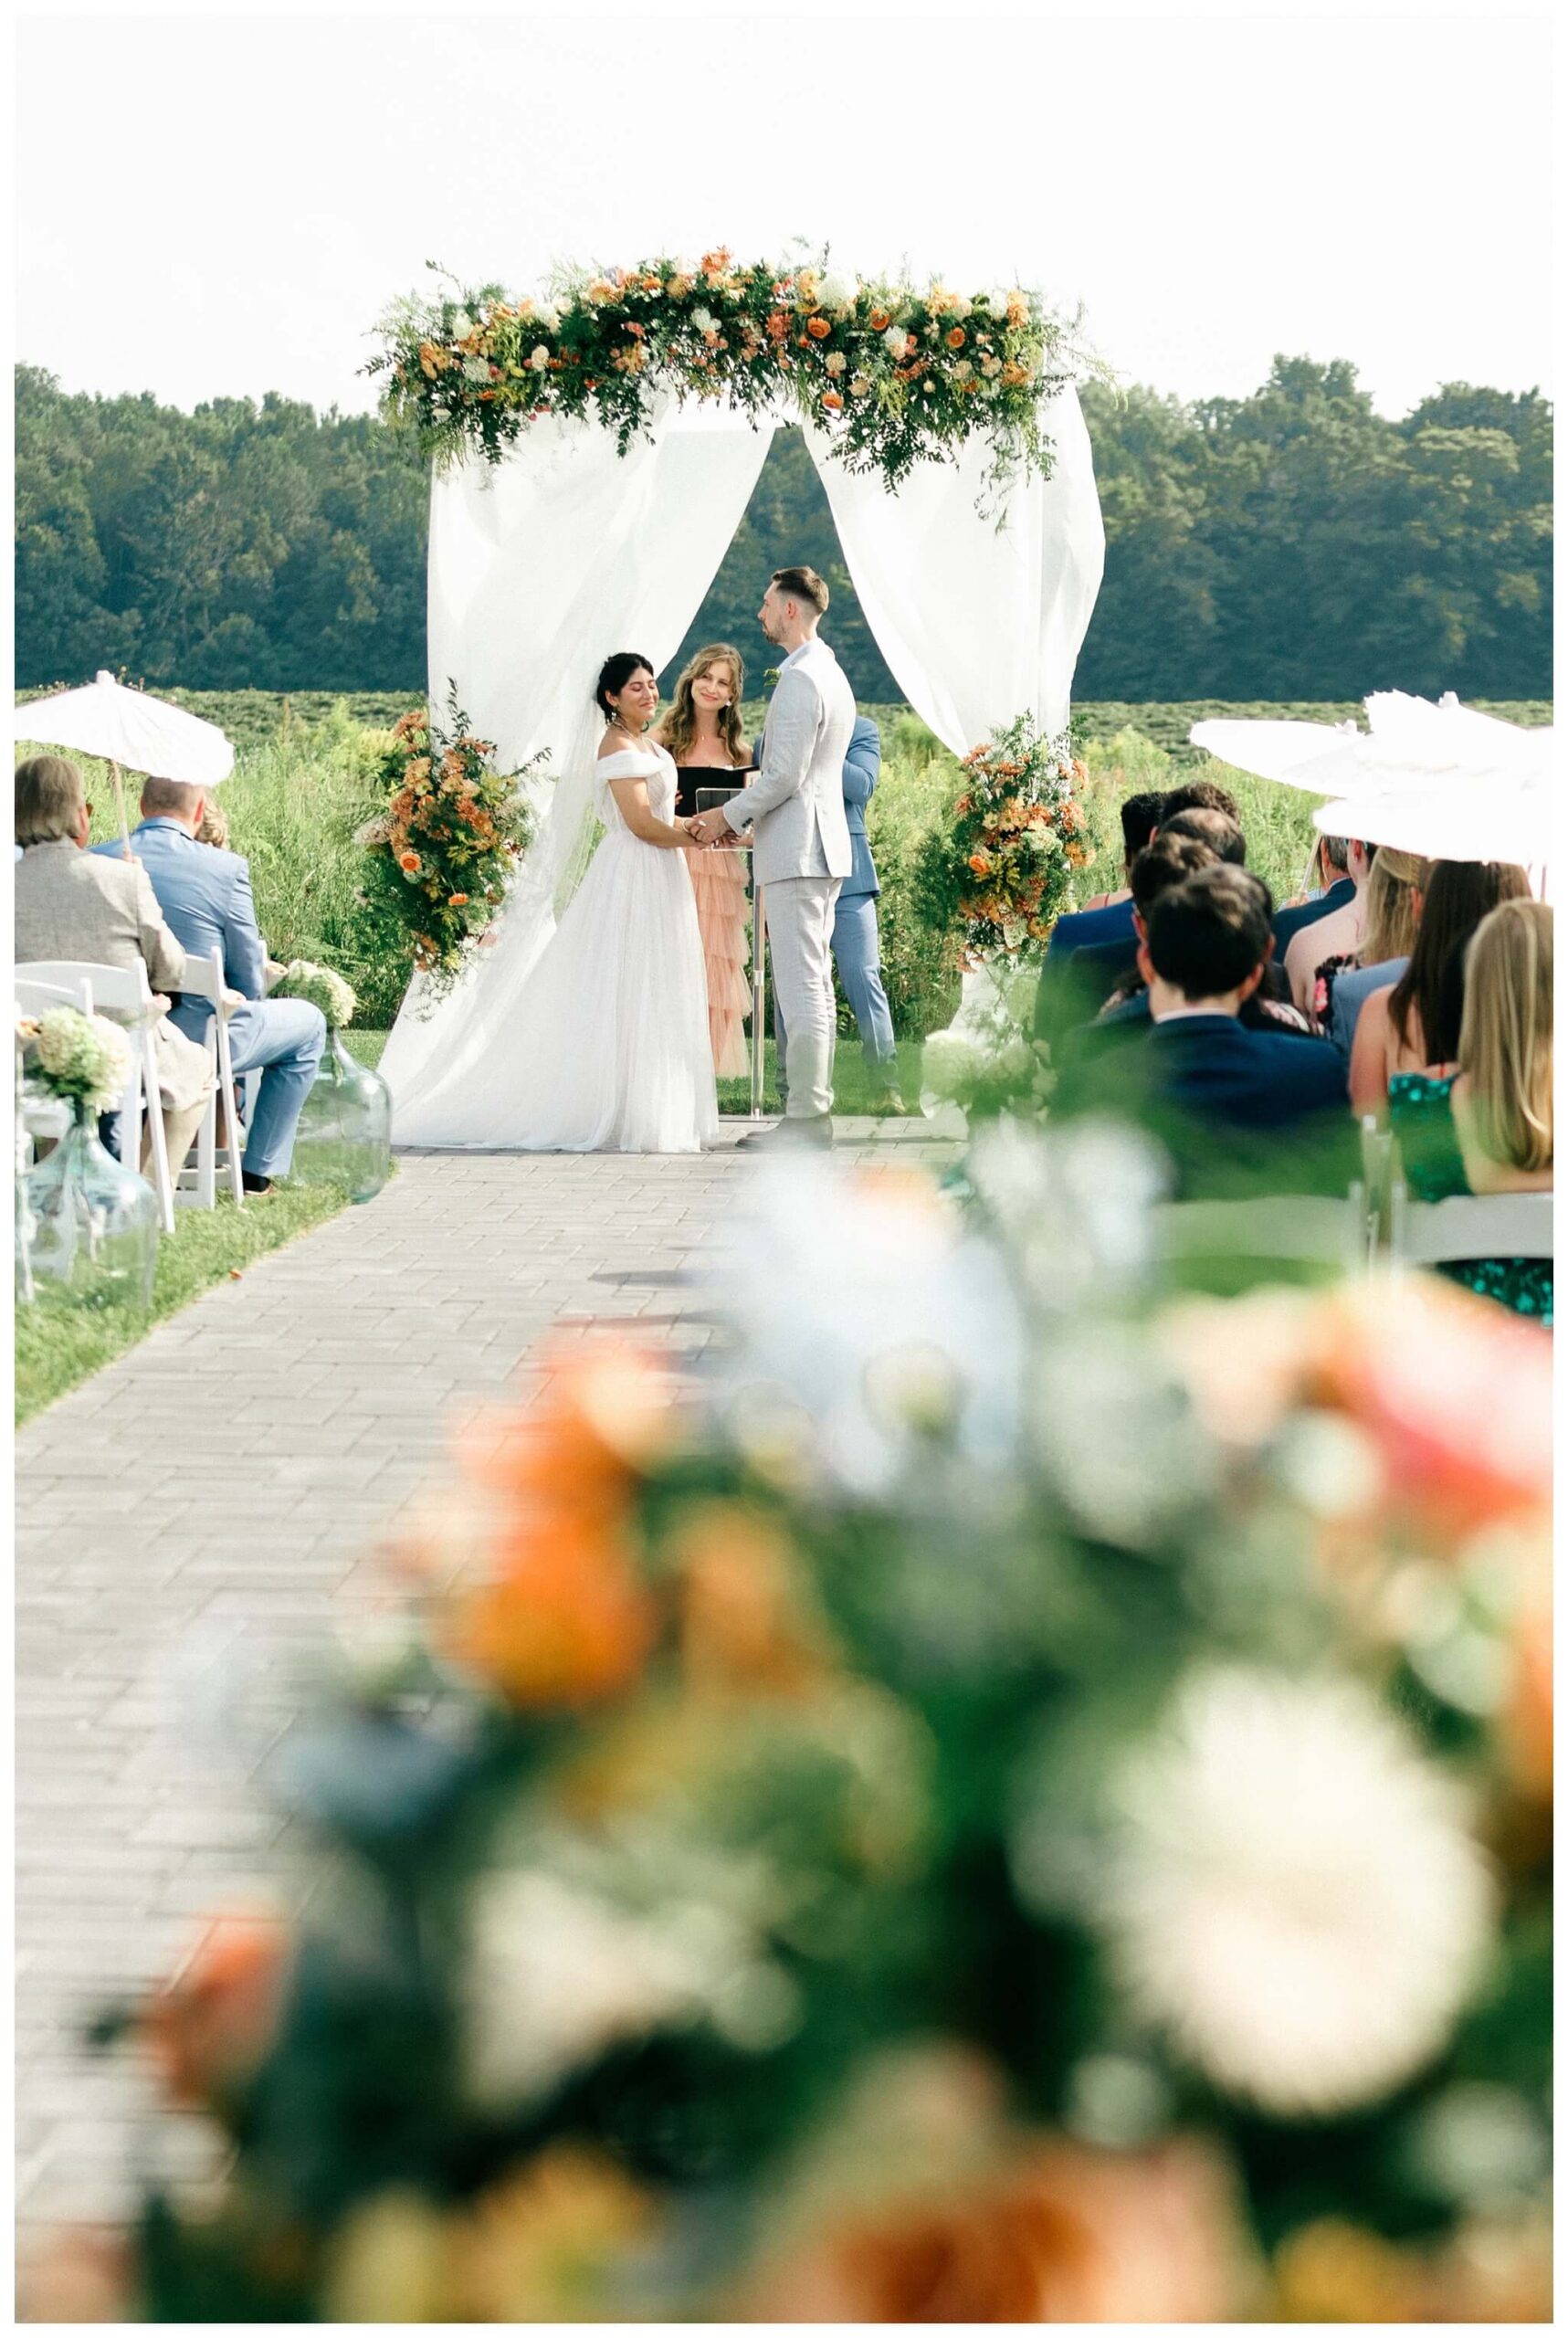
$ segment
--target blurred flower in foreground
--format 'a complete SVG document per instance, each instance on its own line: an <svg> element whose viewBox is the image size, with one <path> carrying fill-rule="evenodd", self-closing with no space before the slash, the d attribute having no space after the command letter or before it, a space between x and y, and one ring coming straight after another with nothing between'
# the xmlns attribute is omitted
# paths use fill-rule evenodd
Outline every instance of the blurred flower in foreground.
<svg viewBox="0 0 1568 2338"><path fill-rule="evenodd" d="M289 1931L281 1922L266 1917L236 1915L217 1919L207 1927L182 1972L144 2007L141 2025L171 2101L183 2106L220 2108L252 2077L269 2051L279 2026L292 1959Z"/></svg>
<svg viewBox="0 0 1568 2338"><path fill-rule="evenodd" d="M896 1493L912 1447L937 1416L947 1416L960 1453L995 1463L1010 1456L1016 1439L1023 1348L1019 1312L1004 1261L919 1174L875 1169L852 1177L826 1162L776 1163L753 1189L751 1218L725 1273L724 1296L742 1340L739 1357L725 1360L724 1400L739 1424L769 1395L802 1415L804 1469L863 1495Z"/></svg>
<svg viewBox="0 0 1568 2338"><path fill-rule="evenodd" d="M447 1606L441 1635L449 1654L493 1682L510 1701L530 1708L574 1707L601 1700L625 1688L638 1674L654 1641L657 1614L640 1574L629 1529L637 1471L663 1437L669 1406L668 1380L652 1362L616 1345L559 1358L541 1402L528 1414L508 1416L465 1438L473 1475L491 1497L493 1513L479 1581L460 1581Z"/></svg>
<svg viewBox="0 0 1568 2338"><path fill-rule="evenodd" d="M1491 1938L1492 1890L1481 1854L1465 1831L1453 1789L1371 1694L1347 1680L1304 1680L1237 1668L1215 1669L1188 1680L1165 1727L1131 1759L1113 1796L1124 1827L1103 1910L1118 1967L1132 1999L1215 2084L1280 2115L1326 2114L1376 2101L1419 2069L1445 2042Z"/></svg>
<svg viewBox="0 0 1568 2338"><path fill-rule="evenodd" d="M973 2052L936 2044L874 2058L781 2190L760 2264L740 2308L747 2320L812 2322L1210 2322L1232 2319L1244 2296L1247 2262L1232 2180L1220 2153L1187 2137L1143 2153L1114 2153L1017 2130L1005 2121L997 2074Z"/></svg>

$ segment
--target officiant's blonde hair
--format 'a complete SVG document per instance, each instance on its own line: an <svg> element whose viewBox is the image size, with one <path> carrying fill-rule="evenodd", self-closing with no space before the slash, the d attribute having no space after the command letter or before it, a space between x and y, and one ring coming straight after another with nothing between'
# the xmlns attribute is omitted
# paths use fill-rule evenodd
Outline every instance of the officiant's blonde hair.
<svg viewBox="0 0 1568 2338"><path fill-rule="evenodd" d="M669 711L659 727L658 737L678 764L694 743L699 725L692 686L710 666L728 666L731 678L731 701L718 715L719 738L734 764L742 764L749 759L741 724L741 709L744 682L744 665L740 651L731 644L716 643L700 649L684 667L678 680Z"/></svg>

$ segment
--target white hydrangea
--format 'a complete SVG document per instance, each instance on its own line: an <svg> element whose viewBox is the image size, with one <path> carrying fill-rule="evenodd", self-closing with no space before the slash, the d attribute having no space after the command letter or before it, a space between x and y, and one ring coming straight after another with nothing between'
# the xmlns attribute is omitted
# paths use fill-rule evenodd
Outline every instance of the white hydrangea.
<svg viewBox="0 0 1568 2338"><path fill-rule="evenodd" d="M468 356L463 360L462 369L465 378L475 383L487 383L490 377L489 363L481 357Z"/></svg>
<svg viewBox="0 0 1568 2338"><path fill-rule="evenodd" d="M61 1006L44 1014L37 1026L36 1071L40 1083L59 1097L81 1101L89 1111L100 1112L115 1109L124 1093L131 1069L130 1047L123 1031L100 1015L87 1016L76 1008Z"/></svg>
<svg viewBox="0 0 1568 2338"><path fill-rule="evenodd" d="M552 300L545 300L535 304L532 313L535 321L547 332L558 331L561 321L561 311L557 304Z"/></svg>
<svg viewBox="0 0 1568 2338"><path fill-rule="evenodd" d="M450 327L452 339L460 341L468 337L474 330L474 322L466 311L458 310L455 314Z"/></svg>
<svg viewBox="0 0 1568 2338"><path fill-rule="evenodd" d="M357 1005L357 996L352 985L335 971L302 959L288 963L271 995L295 998L318 1006L331 1028L342 1028L352 1022Z"/></svg>
<svg viewBox="0 0 1568 2338"><path fill-rule="evenodd" d="M718 321L712 312L706 307L698 307L691 311L691 322L698 331L704 333L717 330Z"/></svg>
<svg viewBox="0 0 1568 2338"><path fill-rule="evenodd" d="M840 270L829 269L822 278L819 289L819 301L823 309L840 314L847 312L855 305L858 296L858 286L854 279Z"/></svg>
<svg viewBox="0 0 1568 2338"><path fill-rule="evenodd" d="M910 336L901 328L895 325L888 328L883 335L884 343L897 363L902 363L911 347Z"/></svg>
<svg viewBox="0 0 1568 2338"><path fill-rule="evenodd" d="M1116 1966L1131 1999L1215 2085L1279 2116L1330 2115L1377 2101L1415 2074L1443 2047L1474 1984L1491 1937L1494 1895L1485 1859L1466 1828L1454 1789L1395 1720L1358 1683L1225 1667L1191 1677L1163 1729L1130 1762L1112 1792L1120 1833L1100 1908Z"/></svg>

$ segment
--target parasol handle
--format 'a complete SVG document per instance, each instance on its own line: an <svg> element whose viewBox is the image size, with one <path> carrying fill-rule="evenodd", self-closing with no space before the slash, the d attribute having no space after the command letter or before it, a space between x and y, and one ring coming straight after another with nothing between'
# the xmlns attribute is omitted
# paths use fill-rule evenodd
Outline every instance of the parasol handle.
<svg viewBox="0 0 1568 2338"><path fill-rule="evenodd" d="M118 763L111 759L109 765L121 826L122 856L127 861L134 858L131 844L122 774Z"/></svg>

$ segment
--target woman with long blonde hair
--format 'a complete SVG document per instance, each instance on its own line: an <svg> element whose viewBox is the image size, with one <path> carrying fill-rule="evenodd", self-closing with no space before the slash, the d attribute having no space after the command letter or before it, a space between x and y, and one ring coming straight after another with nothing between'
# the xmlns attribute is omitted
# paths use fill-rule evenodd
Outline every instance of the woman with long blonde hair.
<svg viewBox="0 0 1568 2338"><path fill-rule="evenodd" d="M698 788L740 783L757 767L740 725L745 669L739 650L721 642L700 648L683 669L657 737L677 765L679 816L696 814ZM746 862L740 849L690 847L688 852L707 970L709 1026L716 1076L742 1078L749 1068L744 1027L751 1004Z"/></svg>
<svg viewBox="0 0 1568 2338"><path fill-rule="evenodd" d="M1470 1187L1476 1193L1552 1190L1553 1176L1553 919L1551 906L1531 898L1517 898L1501 902L1479 923L1466 955L1464 1004L1458 1054L1459 1070L1452 1093L1457 1131Z"/></svg>

